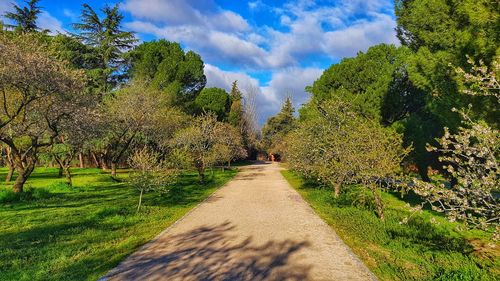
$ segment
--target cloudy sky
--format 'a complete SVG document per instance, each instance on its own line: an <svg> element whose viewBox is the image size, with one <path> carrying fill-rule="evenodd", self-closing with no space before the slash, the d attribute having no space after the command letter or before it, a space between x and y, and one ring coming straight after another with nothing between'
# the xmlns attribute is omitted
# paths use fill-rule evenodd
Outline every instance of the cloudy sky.
<svg viewBox="0 0 500 281"><path fill-rule="evenodd" d="M253 1L217 0L123 0L119 1L41 0L40 4L45 12L39 17L39 26L58 32L71 31L71 23L78 22L82 3L87 3L96 9L101 8L104 2L111 4L119 3L125 16L124 28L137 32L137 36L144 41L162 38L181 43L186 50L193 50L201 55L205 63L205 71L209 87L220 87L229 90L232 81L237 80L242 89L256 94L260 124L278 111L285 96L291 96L297 108L309 98L304 89L320 76L323 70L344 57L355 56L358 51L366 51L369 46L381 43L397 43L394 30L395 20L393 9L393 0L325 0L271 1L257 0ZM0 15L11 8L11 4L22 0L0 0Z"/></svg>

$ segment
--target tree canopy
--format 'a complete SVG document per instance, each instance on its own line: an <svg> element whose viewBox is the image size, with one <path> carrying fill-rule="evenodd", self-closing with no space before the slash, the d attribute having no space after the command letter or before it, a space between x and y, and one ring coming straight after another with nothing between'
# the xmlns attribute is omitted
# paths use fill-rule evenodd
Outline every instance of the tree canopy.
<svg viewBox="0 0 500 281"><path fill-rule="evenodd" d="M42 11L40 6L37 5L40 0L25 0L26 7L21 7L15 4L12 5L15 11L13 12L7 12L4 16L9 19L14 21L16 25L11 25L10 27L14 28L15 31L24 32L34 32L40 30L36 22L38 18Z"/></svg>
<svg viewBox="0 0 500 281"><path fill-rule="evenodd" d="M170 42L163 39L158 41L144 42L129 53L130 66L129 75L134 79L139 79L149 82L153 87L162 91L171 96L173 102L189 111L193 111L193 103L196 97L204 87L206 83L206 78L204 74L204 64L200 56L192 51L184 52L178 43Z"/></svg>

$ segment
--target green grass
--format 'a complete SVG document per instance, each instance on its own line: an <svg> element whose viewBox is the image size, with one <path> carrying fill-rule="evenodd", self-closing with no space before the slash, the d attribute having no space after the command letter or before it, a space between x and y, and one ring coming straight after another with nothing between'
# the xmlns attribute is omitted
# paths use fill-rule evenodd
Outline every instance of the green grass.
<svg viewBox="0 0 500 281"><path fill-rule="evenodd" d="M0 280L96 280L140 246L147 242L186 213L236 174L235 170L215 171L212 179L204 186L198 185L196 173L186 173L181 175L179 181L168 194L162 195L151 193L145 195L140 214L135 213L138 197L138 192L124 183L112 181L108 174L103 174L99 169L74 169L74 188L67 187L62 179L56 178L58 169L44 168L37 168L27 184L28 192L22 198L11 198L10 185L0 184ZM0 169L0 180L4 178L6 170ZM127 173L121 173L119 177L125 177Z"/></svg>
<svg viewBox="0 0 500 281"><path fill-rule="evenodd" d="M451 223L438 214L427 210L412 217L406 226L399 222L410 213L406 204L416 198L408 198L404 201L396 194L382 193L383 202L385 206L386 218L385 224L375 216L370 194L361 187L352 186L337 199L333 198L331 189L321 188L309 183L290 171L282 171L283 175L289 182L324 220L330 225L345 242L381 280L500 280L500 244L489 241L491 233L480 231L466 231L460 232L456 230L458 223ZM432 217L437 223L429 223Z"/></svg>

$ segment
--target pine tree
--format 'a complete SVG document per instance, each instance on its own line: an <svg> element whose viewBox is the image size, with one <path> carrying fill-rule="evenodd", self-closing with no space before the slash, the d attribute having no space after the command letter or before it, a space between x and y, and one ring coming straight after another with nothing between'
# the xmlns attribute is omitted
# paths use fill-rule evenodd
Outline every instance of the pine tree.
<svg viewBox="0 0 500 281"><path fill-rule="evenodd" d="M133 32L123 31L121 28L121 23L124 17L119 11L119 6L118 4L113 7L107 5L101 9L105 17L101 18L89 4L83 4L83 8L81 18L82 22L73 24L74 29L80 32L74 36L85 44L97 49L100 55L101 65L101 73L100 73L104 93L110 90L123 78L120 70L125 64L123 57L123 53L131 49L137 40Z"/></svg>
<svg viewBox="0 0 500 281"><path fill-rule="evenodd" d="M241 128L243 124L243 113L242 94L238 87L237 82L238 81L234 81L232 85L232 88L230 93L231 103L230 111L229 113L228 120L231 125L235 127Z"/></svg>
<svg viewBox="0 0 500 281"><path fill-rule="evenodd" d="M4 15L5 18L13 20L17 25L8 25L6 26L14 28L14 30L22 32L35 32L39 29L36 23L38 17L41 12L41 7L37 5L40 0L30 0L25 2L26 6L22 8L15 4L13 4L14 12L9 12Z"/></svg>

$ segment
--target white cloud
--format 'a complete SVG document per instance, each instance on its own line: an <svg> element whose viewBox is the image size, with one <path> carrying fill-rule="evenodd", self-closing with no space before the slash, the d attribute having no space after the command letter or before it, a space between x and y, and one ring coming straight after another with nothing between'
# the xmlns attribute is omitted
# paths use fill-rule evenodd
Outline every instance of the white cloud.
<svg viewBox="0 0 500 281"><path fill-rule="evenodd" d="M142 33L148 33L173 41L179 41L189 48L201 54L205 61L212 63L221 63L244 69L273 71L288 67L297 67L304 66L303 60L313 56L329 57L333 62L347 56L354 56L357 52L366 50L369 46L381 43L397 43L394 29L396 23L392 15L392 2L384 0L363 0L339 1L326 6L311 0L290 1L278 7L272 7L258 0L248 3L248 8L256 14L263 11L274 13L280 20L280 26L252 26L240 15L220 7L212 0L126 0L122 8L134 15L135 21L127 23L126 27Z"/></svg>
<svg viewBox="0 0 500 281"><path fill-rule="evenodd" d="M126 0L122 7L126 11L130 12L134 18L150 21L160 25L177 26L204 27L209 29L230 32L242 32L249 30L249 25L243 17L231 11L220 9L213 1L207 0L172 0L168 1L164 0Z"/></svg>
<svg viewBox="0 0 500 281"><path fill-rule="evenodd" d="M61 33L66 33L66 32L62 26L62 22L48 13L48 12L43 11L39 16L38 20L37 21L37 25L43 30L48 29L46 30L50 30L50 33L54 34Z"/></svg>
<svg viewBox="0 0 500 281"><path fill-rule="evenodd" d="M277 113L280 109L282 103L287 96L291 97L296 108L300 108L300 105L308 101L309 96L305 91L305 87L312 84L321 74L323 70L316 68L300 68L296 67L284 69L273 73L270 81L267 85L262 85L254 78L243 72L225 71L213 65L205 64L205 74L207 77L207 87L218 87L230 91L233 81L237 80L239 88L245 93L252 91L255 95L257 108L258 124L262 126L268 117Z"/></svg>

